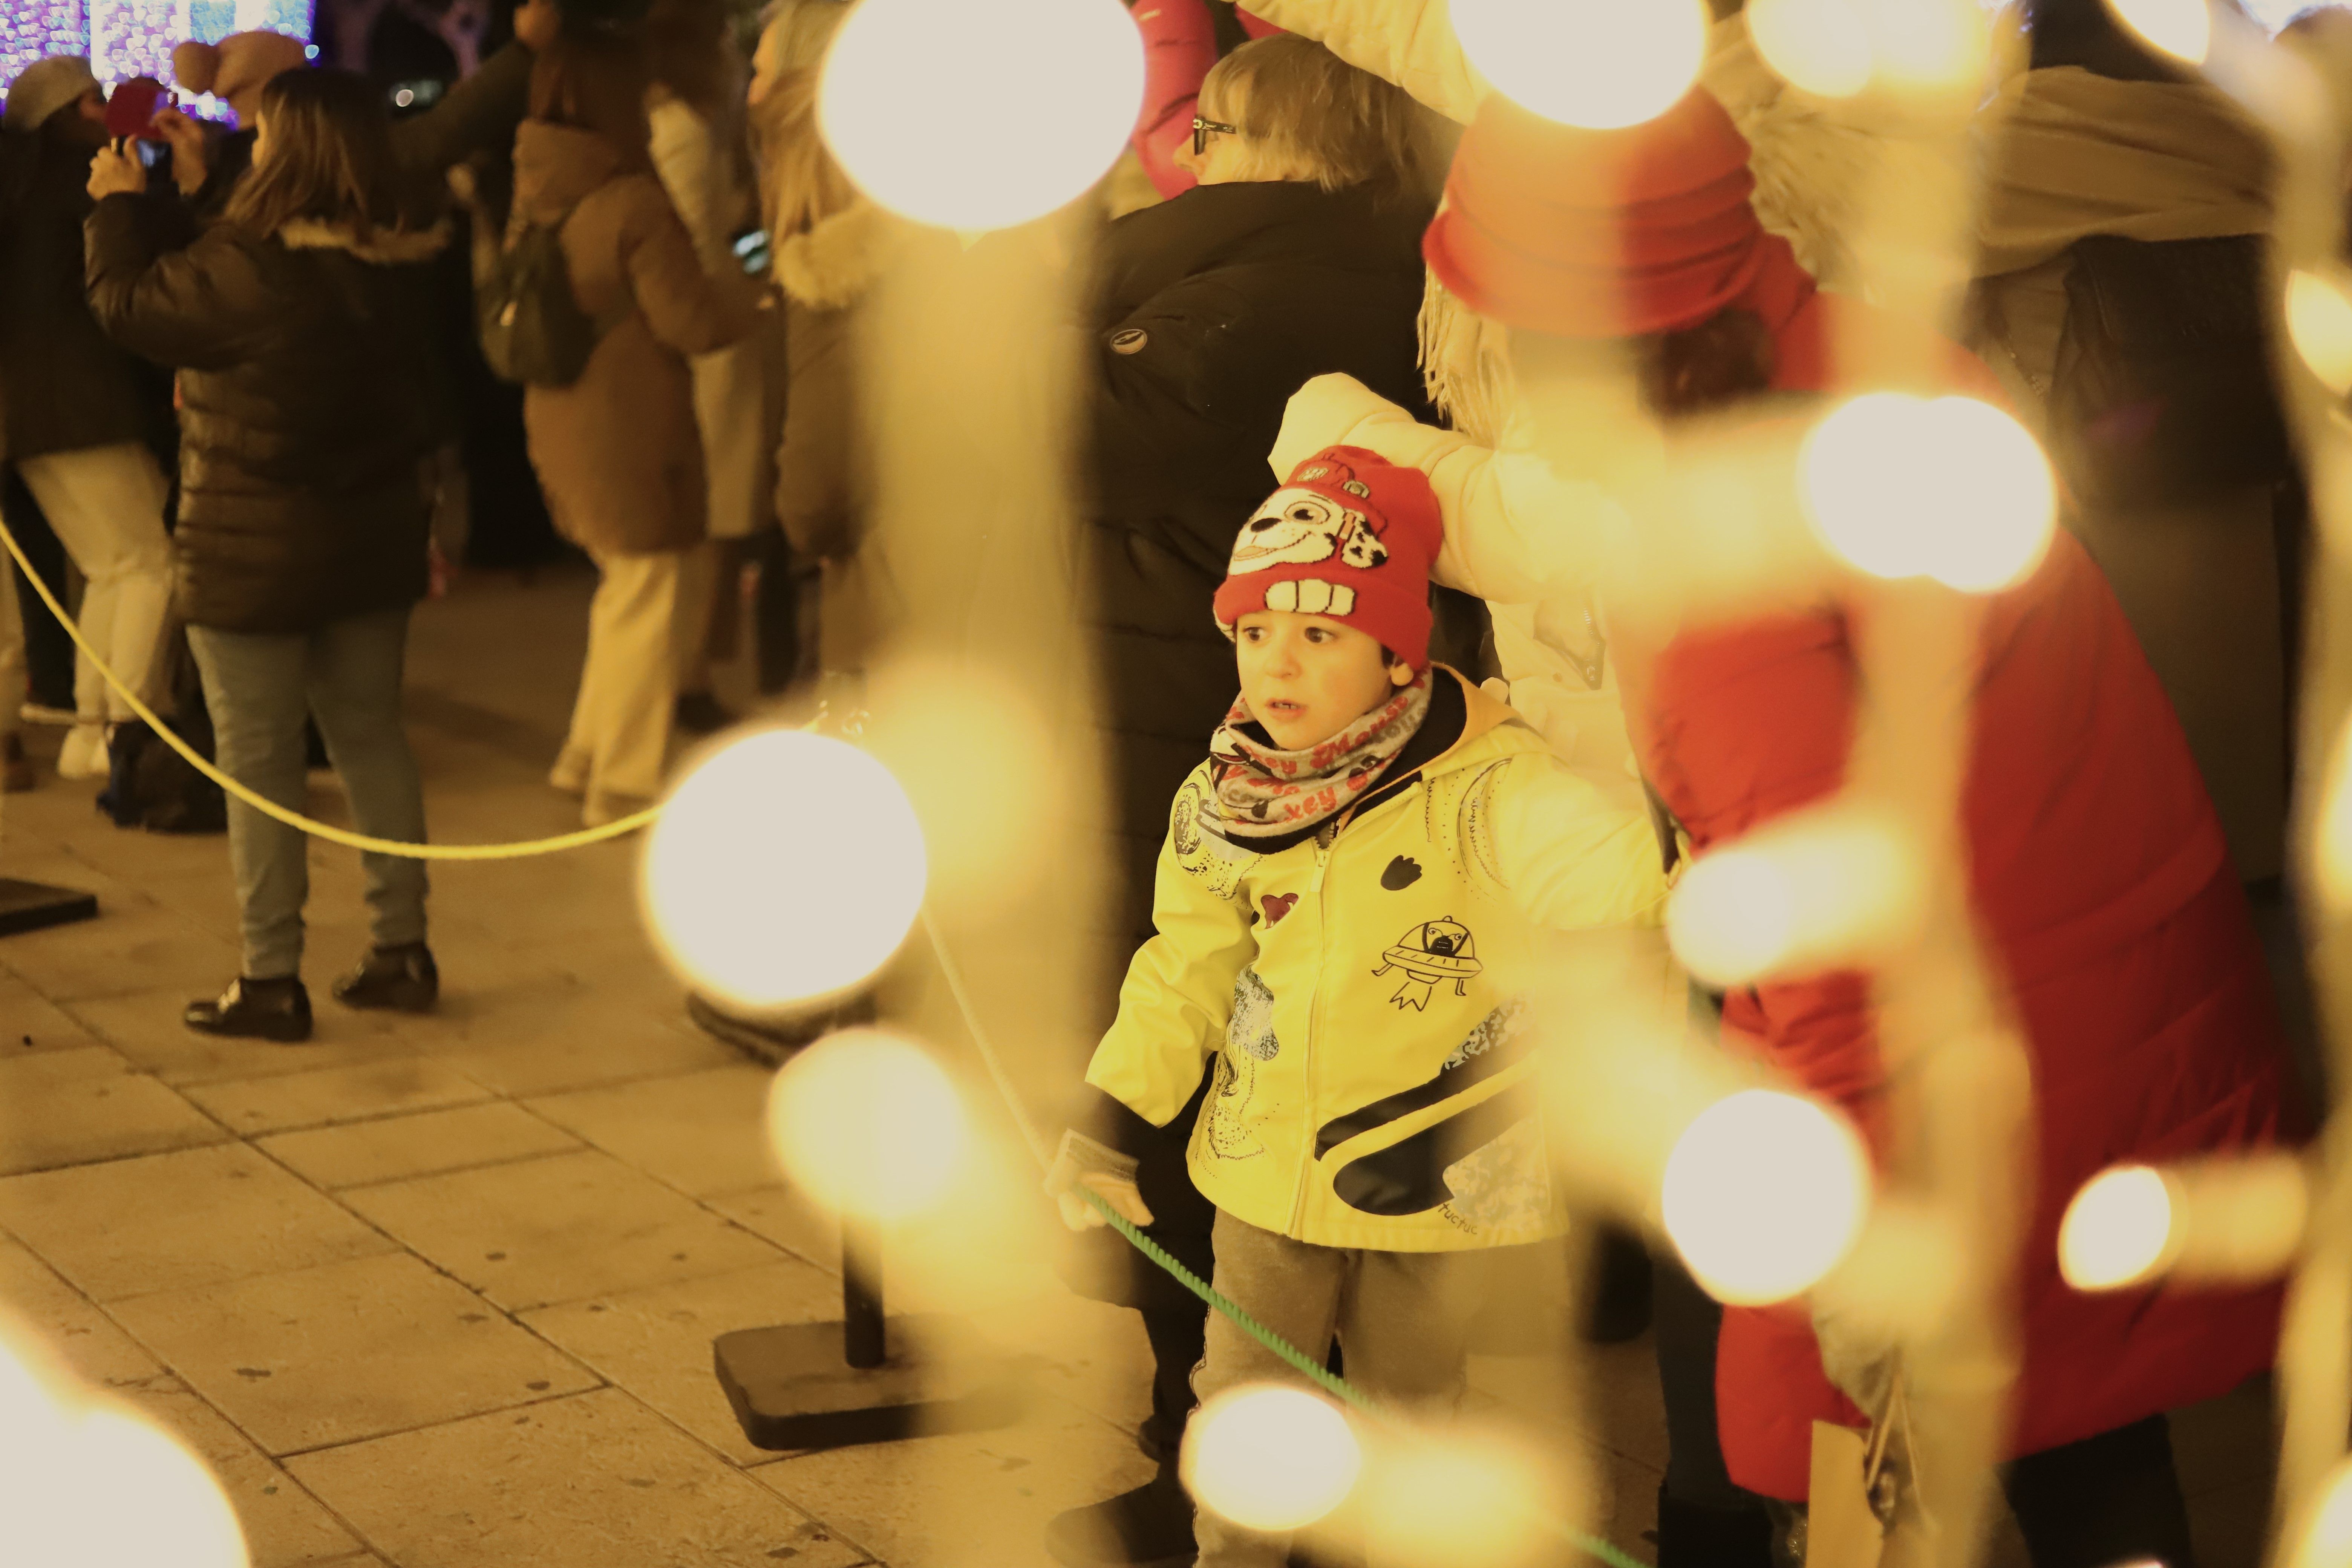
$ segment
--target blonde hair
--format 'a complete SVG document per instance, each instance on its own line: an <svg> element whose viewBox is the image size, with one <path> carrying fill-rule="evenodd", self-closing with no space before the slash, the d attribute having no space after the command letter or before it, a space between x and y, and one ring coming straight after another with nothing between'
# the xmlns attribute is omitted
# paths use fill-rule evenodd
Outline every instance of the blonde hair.
<svg viewBox="0 0 2352 1568"><path fill-rule="evenodd" d="M1198 102L1201 118L1233 122L1249 141L1247 166L1258 179L1309 179L1329 192L1364 184L1407 192L1425 185L1423 140L1417 110L1406 92L1379 77L1349 65L1317 42L1293 34L1277 34L1248 43L1221 59L1202 82Z"/></svg>
<svg viewBox="0 0 2352 1568"><path fill-rule="evenodd" d="M824 144L817 122L817 89L824 58L849 7L841 0L782 0L771 10L755 60L755 98L750 108L748 124L754 156L760 170L762 216L770 234L779 242L856 205L859 195Z"/></svg>
<svg viewBox="0 0 2352 1568"><path fill-rule="evenodd" d="M1424 386L1432 404L1456 431L1485 447L1499 446L1517 396L1506 327L1475 311L1444 287L1434 271L1428 271L1418 326Z"/></svg>

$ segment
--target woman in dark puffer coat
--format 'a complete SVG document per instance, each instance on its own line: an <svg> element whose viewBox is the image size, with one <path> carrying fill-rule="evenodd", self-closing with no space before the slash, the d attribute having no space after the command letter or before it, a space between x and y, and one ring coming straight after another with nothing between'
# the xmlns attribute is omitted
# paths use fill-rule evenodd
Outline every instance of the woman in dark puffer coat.
<svg viewBox="0 0 2352 1568"><path fill-rule="evenodd" d="M304 716L314 713L362 833L408 843L425 838L418 772L403 729L400 699L408 613L426 589L427 504L419 463L437 442L429 264L446 236L404 223L389 122L375 89L351 72L285 72L264 89L255 164L220 221L192 237L131 198L147 182L137 162L110 150L94 165L86 239L90 307L105 331L129 349L181 371L182 497L174 548L174 595L202 674L225 770L268 799L295 808L304 800ZM218 999L191 1004L184 1021L198 1031L292 1042L309 1037L312 1016L299 976L307 879L305 836L232 800L228 825L245 938L241 974ZM364 856L373 950L334 990L347 1005L424 1011L437 998L437 973L425 943L425 877L419 860Z"/></svg>

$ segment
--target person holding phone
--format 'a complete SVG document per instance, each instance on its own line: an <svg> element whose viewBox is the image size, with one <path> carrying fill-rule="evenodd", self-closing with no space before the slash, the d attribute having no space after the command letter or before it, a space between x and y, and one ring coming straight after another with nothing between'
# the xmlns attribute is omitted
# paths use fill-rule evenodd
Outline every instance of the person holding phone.
<svg viewBox="0 0 2352 1568"><path fill-rule="evenodd" d="M79 626L100 656L143 701L155 702L169 600L169 547L163 518L170 487L152 445L169 417L169 379L100 331L83 293L82 224L92 205L85 190L92 162L109 143L106 100L85 57L55 55L28 66L9 84L4 123L37 142L31 168L0 217L0 383L6 384L5 449L87 583ZM139 724L124 695L111 690L85 655L77 660L75 720L58 765L65 778L100 778L110 772L110 746L130 753Z"/></svg>

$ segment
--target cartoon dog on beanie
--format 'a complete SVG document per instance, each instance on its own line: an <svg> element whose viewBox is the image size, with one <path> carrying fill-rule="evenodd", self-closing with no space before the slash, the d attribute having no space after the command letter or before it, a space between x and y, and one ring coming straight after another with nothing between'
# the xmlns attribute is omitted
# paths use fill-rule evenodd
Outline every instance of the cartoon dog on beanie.
<svg viewBox="0 0 2352 1568"><path fill-rule="evenodd" d="M1231 557L1229 574L1244 574L1286 564L1312 564L1338 556L1344 564L1360 569L1377 567L1388 557L1374 523L1362 511L1349 508L1339 497L1369 498L1370 489L1343 463L1327 454L1295 471L1290 483L1274 493L1244 525Z"/></svg>

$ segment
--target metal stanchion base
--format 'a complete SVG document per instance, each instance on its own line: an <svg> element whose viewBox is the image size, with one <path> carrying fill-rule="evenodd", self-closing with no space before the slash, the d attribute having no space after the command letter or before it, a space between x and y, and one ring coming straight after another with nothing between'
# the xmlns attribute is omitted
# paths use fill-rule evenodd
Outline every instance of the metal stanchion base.
<svg viewBox="0 0 2352 1568"><path fill-rule="evenodd" d="M883 1365L870 1369L851 1368L844 1361L844 1325L837 1321L736 1331L713 1341L715 1371L749 1442L774 1452L831 1449L943 1433L989 1430L1013 1424L1026 1406L1018 1365L1004 1359L947 1351L963 1337L948 1319L893 1318L887 1326L890 1354Z"/></svg>
<svg viewBox="0 0 2352 1568"><path fill-rule="evenodd" d="M98 900L92 893L0 877L0 937L95 918L99 912Z"/></svg>

